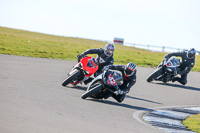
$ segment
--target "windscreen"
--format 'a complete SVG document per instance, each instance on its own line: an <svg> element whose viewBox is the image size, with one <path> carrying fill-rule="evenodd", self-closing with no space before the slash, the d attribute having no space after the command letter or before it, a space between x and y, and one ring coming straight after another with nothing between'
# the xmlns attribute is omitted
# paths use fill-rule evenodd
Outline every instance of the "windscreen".
<svg viewBox="0 0 200 133"><path fill-rule="evenodd" d="M180 60L179 59L175 57L171 57L168 61L171 65L169 66L173 66L176 67L180 66Z"/></svg>

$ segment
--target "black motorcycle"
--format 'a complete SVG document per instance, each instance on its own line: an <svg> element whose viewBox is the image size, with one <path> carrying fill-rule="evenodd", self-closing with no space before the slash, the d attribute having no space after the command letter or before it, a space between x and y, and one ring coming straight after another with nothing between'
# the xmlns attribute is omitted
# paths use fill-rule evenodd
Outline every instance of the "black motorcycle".
<svg viewBox="0 0 200 133"><path fill-rule="evenodd" d="M147 81L148 82L150 82L154 80L161 81L165 83L173 80L177 74L177 72L179 69L180 64L180 60L174 56L170 57L172 58L167 59L163 59L163 61L159 64L157 68L153 73L148 76Z"/></svg>
<svg viewBox="0 0 200 133"><path fill-rule="evenodd" d="M104 71L103 73L99 75L91 82L86 91L84 94L82 94L81 98L84 99L88 97L91 97L97 99L105 99L109 98L112 94L117 92L119 89L119 85L121 85L123 81L123 78L121 74L115 71L113 71L107 70L109 71Z"/></svg>

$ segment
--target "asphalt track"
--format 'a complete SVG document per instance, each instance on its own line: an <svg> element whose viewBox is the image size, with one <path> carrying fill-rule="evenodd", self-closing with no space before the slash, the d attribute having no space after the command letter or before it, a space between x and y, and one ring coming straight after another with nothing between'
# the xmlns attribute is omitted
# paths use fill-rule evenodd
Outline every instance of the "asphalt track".
<svg viewBox="0 0 200 133"><path fill-rule="evenodd" d="M92 99L82 100L80 96L85 91L86 87L85 85L74 86L65 87L61 86L62 81L66 78L67 73L76 62L72 61L48 59L5 55L0 55L0 133L103 133L164 133L164 131L148 126L142 122L142 118L138 117L133 117L133 115L140 111L149 110L159 108L182 106L195 106L200 105L200 86L199 82L200 72L190 72L188 76L188 83L185 87L177 83L173 84L171 83L165 84L160 82L148 83L146 81L146 77L155 69L149 68L137 67L137 82L131 89L123 103L117 103L114 99L110 98L106 100L96 100Z"/></svg>

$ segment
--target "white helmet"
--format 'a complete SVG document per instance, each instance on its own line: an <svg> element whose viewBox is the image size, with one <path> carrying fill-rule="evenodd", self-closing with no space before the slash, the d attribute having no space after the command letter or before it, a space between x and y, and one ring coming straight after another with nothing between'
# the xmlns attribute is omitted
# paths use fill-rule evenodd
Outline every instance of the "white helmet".
<svg viewBox="0 0 200 133"><path fill-rule="evenodd" d="M112 44L108 44L105 46L104 53L106 56L111 56L113 54L114 50L114 45Z"/></svg>

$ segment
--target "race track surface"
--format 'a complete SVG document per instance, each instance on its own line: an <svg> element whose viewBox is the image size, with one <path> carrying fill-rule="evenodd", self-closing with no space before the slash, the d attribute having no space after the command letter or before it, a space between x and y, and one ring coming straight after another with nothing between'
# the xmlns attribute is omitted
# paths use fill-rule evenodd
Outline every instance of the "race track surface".
<svg viewBox="0 0 200 133"><path fill-rule="evenodd" d="M76 64L76 62L72 61L24 57L7 55L0 55L0 132L3 133L103 133L164 133L164 131L143 124L133 117L133 114L138 111L149 110L156 108L183 106L195 106L200 105L200 72L190 72L188 76L188 83L185 87L177 83L173 84L172 83L164 84L160 82L148 83L146 81L147 76L155 70L152 68L137 67L137 82L131 89L123 103L117 103L114 99L110 98L106 100L98 100L90 99L82 100L80 96L85 91L86 87L85 85L63 87L61 84L66 77L72 66Z"/></svg>

